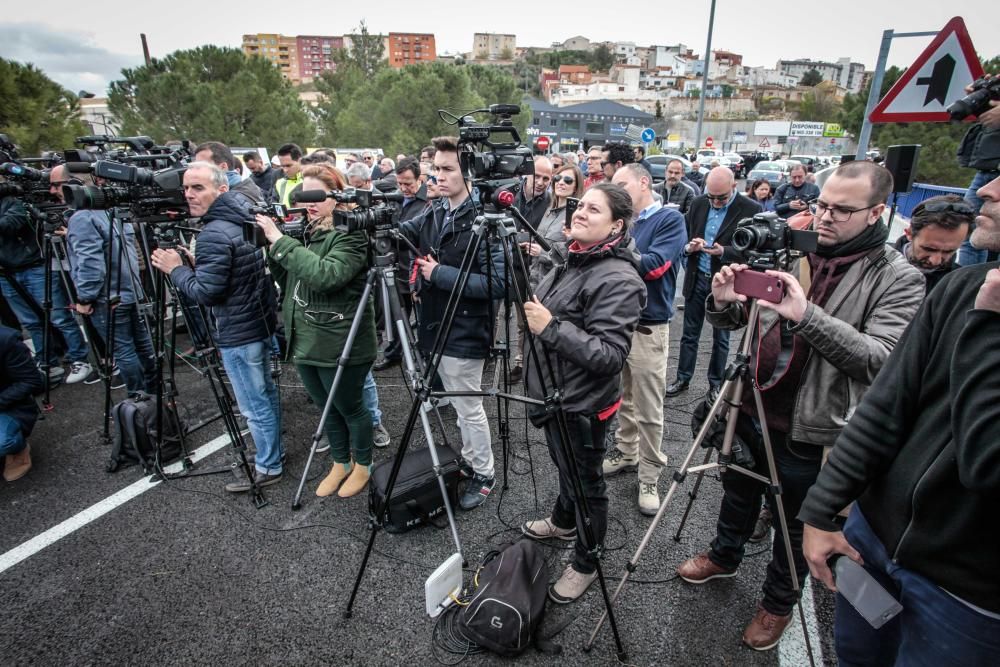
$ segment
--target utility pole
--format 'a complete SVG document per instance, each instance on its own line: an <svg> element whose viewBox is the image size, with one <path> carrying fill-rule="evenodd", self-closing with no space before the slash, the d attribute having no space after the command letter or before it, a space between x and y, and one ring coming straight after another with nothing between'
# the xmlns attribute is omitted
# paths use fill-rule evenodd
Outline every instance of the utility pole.
<svg viewBox="0 0 1000 667"><path fill-rule="evenodd" d="M147 66L151 65L151 59L147 42L146 34L141 32L140 36L141 42L144 58L145 65Z"/></svg>
<svg viewBox="0 0 1000 667"><path fill-rule="evenodd" d="M702 80L702 85L699 97L699 106L697 118L695 150L701 147L702 130L704 115L705 99L707 91L710 63L712 38L714 26L714 20L716 5L716 0L711 0L710 19L709 23L707 41L704 59L704 66Z"/></svg>

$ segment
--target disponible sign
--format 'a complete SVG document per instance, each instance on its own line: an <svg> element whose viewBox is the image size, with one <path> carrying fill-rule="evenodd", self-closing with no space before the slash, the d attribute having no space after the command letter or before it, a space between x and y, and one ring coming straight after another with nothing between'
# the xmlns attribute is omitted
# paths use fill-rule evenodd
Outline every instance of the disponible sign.
<svg viewBox="0 0 1000 667"><path fill-rule="evenodd" d="M825 128L825 124L820 122L791 122L789 132L789 136L802 137L822 137Z"/></svg>

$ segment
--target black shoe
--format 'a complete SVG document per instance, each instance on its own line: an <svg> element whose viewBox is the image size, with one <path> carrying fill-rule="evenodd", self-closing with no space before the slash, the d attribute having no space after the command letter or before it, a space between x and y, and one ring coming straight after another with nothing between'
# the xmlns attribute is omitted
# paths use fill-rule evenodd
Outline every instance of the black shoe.
<svg viewBox="0 0 1000 667"><path fill-rule="evenodd" d="M475 473L468 482L464 493L460 500L460 507L464 510L470 510L475 508L484 503L488 497L495 483L495 477L486 477Z"/></svg>
<svg viewBox="0 0 1000 667"><path fill-rule="evenodd" d="M676 380L667 386L665 392L666 396L671 397L678 395L689 389L689 382L684 380Z"/></svg>
<svg viewBox="0 0 1000 667"><path fill-rule="evenodd" d="M509 378L510 383L513 384L519 383L523 378L523 369L521 365L517 365L510 371Z"/></svg>
<svg viewBox="0 0 1000 667"><path fill-rule="evenodd" d="M772 525L772 516L770 510L765 505L761 511L755 525L754 531L749 539L750 542L759 542L765 539L770 533Z"/></svg>
<svg viewBox="0 0 1000 667"><path fill-rule="evenodd" d="M262 488L268 486L278 483L282 477L282 473L270 475L255 471L255 481L258 488ZM225 486L226 491L232 493L241 493L250 491L252 487L250 481L244 478L238 481L230 483Z"/></svg>
<svg viewBox="0 0 1000 667"><path fill-rule="evenodd" d="M376 362L373 367L373 371L383 371L401 363L401 357L384 357L384 358Z"/></svg>
<svg viewBox="0 0 1000 667"><path fill-rule="evenodd" d="M721 391L721 386L712 385L706 394L705 399L710 406L714 404L718 398Z"/></svg>

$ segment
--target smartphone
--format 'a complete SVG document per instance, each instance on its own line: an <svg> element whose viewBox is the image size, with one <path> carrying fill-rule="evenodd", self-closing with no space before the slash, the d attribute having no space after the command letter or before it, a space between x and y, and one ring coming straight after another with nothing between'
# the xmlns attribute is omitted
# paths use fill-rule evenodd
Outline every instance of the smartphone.
<svg viewBox="0 0 1000 667"><path fill-rule="evenodd" d="M837 590L873 628L878 629L902 611L902 605L887 591L859 564L847 557L840 556L833 562L833 571Z"/></svg>
<svg viewBox="0 0 1000 667"><path fill-rule="evenodd" d="M579 205L580 199L571 197L567 197L566 207L566 211L564 225L565 229L570 229L572 224L572 217Z"/></svg>
<svg viewBox="0 0 1000 667"><path fill-rule="evenodd" d="M743 270L735 274L734 291L748 297L760 299L774 303L780 303L784 296L784 284L778 277L752 270Z"/></svg>

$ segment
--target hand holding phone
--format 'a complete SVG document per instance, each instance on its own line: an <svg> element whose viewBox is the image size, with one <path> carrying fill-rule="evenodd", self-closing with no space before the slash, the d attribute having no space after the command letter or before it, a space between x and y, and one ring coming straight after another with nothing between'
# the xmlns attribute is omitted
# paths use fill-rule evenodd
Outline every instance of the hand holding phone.
<svg viewBox="0 0 1000 667"><path fill-rule="evenodd" d="M832 567L838 591L873 628L878 629L902 611L903 607L864 567L847 557L839 556L834 559Z"/></svg>
<svg viewBox="0 0 1000 667"><path fill-rule="evenodd" d="M733 289L736 293L748 297L779 304L785 296L785 284L780 278L753 270L741 270L735 274Z"/></svg>
<svg viewBox="0 0 1000 667"><path fill-rule="evenodd" d="M572 225L572 218L580 203L580 199L572 197L568 197L565 206L566 210L565 214L564 227L566 229L570 229Z"/></svg>

